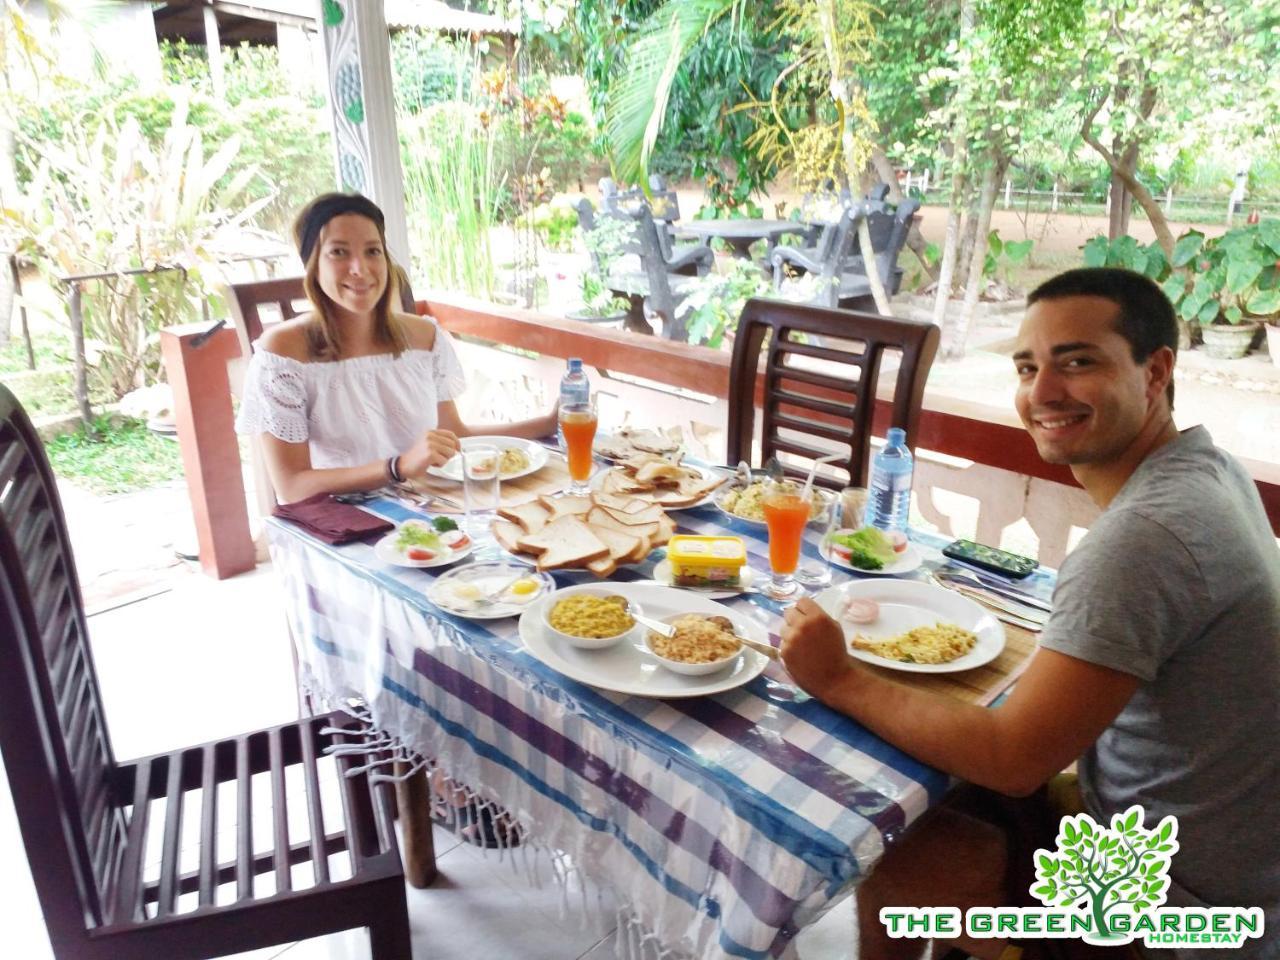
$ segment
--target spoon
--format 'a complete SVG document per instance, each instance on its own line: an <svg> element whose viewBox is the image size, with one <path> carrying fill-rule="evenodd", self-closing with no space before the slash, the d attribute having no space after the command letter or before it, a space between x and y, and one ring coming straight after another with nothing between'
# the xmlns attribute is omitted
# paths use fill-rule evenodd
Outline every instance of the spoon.
<svg viewBox="0 0 1280 960"><path fill-rule="evenodd" d="M718 616L705 617L707 621L714 624L733 636L745 646L775 660L779 659L779 651L772 646L737 634L733 623L728 617ZM676 634L676 627L637 613L627 603L626 610L637 622L662 636L670 638Z"/></svg>

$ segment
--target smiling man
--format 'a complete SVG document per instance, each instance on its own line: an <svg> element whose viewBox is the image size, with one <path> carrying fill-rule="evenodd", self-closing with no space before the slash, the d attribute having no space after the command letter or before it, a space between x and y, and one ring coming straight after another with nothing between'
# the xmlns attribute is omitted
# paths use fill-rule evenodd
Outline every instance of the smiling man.
<svg viewBox="0 0 1280 960"><path fill-rule="evenodd" d="M1170 303L1153 281L1125 270L1085 269L1061 274L1032 292L1014 352L1018 412L1045 461L1066 464L1103 513L1061 569L1050 618L1031 664L1002 708L990 710L946 699L874 675L848 656L841 627L806 599L788 611L782 651L787 668L804 689L922 760L975 783L1012 795L1028 795L1078 758L1082 805L1099 821L1140 802L1152 823L1170 813L1179 817L1181 849L1172 864L1168 906L1259 906L1265 910L1269 935L1232 956L1280 957L1280 834L1271 819L1280 795L1280 757L1271 742L1280 717L1280 556L1256 488L1243 468L1198 426L1180 433L1171 419L1178 326ZM976 844L972 832L944 819L929 843L917 841L897 864L892 851L866 887L870 905L969 906L980 896L939 880L957 860L954 843ZM875 914L860 907L865 956L904 956L902 941L876 941Z"/></svg>

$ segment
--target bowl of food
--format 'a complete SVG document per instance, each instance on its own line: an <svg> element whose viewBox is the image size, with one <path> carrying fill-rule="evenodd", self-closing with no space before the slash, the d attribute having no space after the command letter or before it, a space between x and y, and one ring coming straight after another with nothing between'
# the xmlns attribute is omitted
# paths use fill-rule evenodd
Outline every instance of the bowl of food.
<svg viewBox="0 0 1280 960"><path fill-rule="evenodd" d="M652 630L647 630L645 636L646 647L662 666L674 672L691 676L707 675L722 669L734 661L742 651L744 645L736 635L732 623L727 617L690 613L685 613L666 618L663 622L676 629L673 637L666 637Z"/></svg>
<svg viewBox="0 0 1280 960"><path fill-rule="evenodd" d="M637 623L630 613L637 606L608 587L585 586L558 591L548 599L544 607L543 620L549 632L554 636L575 647L583 649L602 649L614 646L635 630Z"/></svg>
<svg viewBox="0 0 1280 960"><path fill-rule="evenodd" d="M730 517L762 525L765 523L763 502L768 481L753 474L752 483L746 484L736 481L720 488L712 498L717 506ZM826 514L835 499L835 493L815 486L810 491L810 521L818 520ZM803 484L788 480L783 482L783 487L797 494L801 492Z"/></svg>

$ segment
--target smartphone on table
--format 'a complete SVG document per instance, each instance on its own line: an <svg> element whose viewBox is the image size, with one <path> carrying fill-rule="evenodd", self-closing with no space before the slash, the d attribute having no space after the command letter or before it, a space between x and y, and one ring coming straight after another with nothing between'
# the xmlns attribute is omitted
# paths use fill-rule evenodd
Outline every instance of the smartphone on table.
<svg viewBox="0 0 1280 960"><path fill-rule="evenodd" d="M1021 580L1031 574L1039 565L1036 560L968 540L959 539L946 546L942 552L945 557L1004 577Z"/></svg>

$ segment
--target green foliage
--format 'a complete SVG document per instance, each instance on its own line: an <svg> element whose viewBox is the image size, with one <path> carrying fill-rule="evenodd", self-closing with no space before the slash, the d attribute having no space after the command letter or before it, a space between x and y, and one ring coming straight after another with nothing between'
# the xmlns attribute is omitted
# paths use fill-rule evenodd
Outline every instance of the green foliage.
<svg viewBox="0 0 1280 960"><path fill-rule="evenodd" d="M750 298L767 294L770 285L752 261L733 258L725 274L712 273L697 279L680 307L688 312L685 318L688 331L688 342L719 349L727 332L735 331L745 302Z"/></svg>
<svg viewBox="0 0 1280 960"><path fill-rule="evenodd" d="M161 482L180 479L183 475L180 452L176 442L152 434L140 420L99 417L95 423L93 433L86 433L82 427L75 432L58 436L46 443L46 450L55 473L97 494L119 494L147 488Z"/></svg>
<svg viewBox="0 0 1280 960"><path fill-rule="evenodd" d="M405 29L391 35L391 57L397 103L409 111L416 113L436 103L451 100L471 100L477 74L477 64L464 45L444 38L440 35Z"/></svg>
<svg viewBox="0 0 1280 960"><path fill-rule="evenodd" d="M1005 241L1000 238L998 230L991 230L988 236L988 245L983 267L983 277L993 278L1002 273L1007 284L1010 271L1027 262L1035 242L1029 238L1019 241Z"/></svg>
<svg viewBox="0 0 1280 960"><path fill-rule="evenodd" d="M32 333L32 346L37 369L68 363L72 361L71 347L68 338L59 332ZM28 370L28 359L25 342L21 337L16 335L0 347L0 374L24 371Z"/></svg>
<svg viewBox="0 0 1280 960"><path fill-rule="evenodd" d="M601 214L596 217L594 229L584 234L584 242L591 257L591 267L583 272L581 279L581 293L585 314L597 317L607 316L627 310L629 305L626 300L614 296L609 285L609 278L618 258L622 256L633 237L634 227L629 221L619 217Z"/></svg>
<svg viewBox="0 0 1280 960"><path fill-rule="evenodd" d="M533 225L544 245L550 250L561 252L568 252L572 250L579 223L577 212L572 204L572 198L561 194L544 203L540 204L531 211Z"/></svg>
<svg viewBox="0 0 1280 960"><path fill-rule="evenodd" d="M19 251L34 260L46 282L54 283L59 275L148 269L160 272L126 276L122 274L88 282L84 285L83 314L87 344L96 356L96 371L116 397L154 381L159 373L158 331L162 326L197 320L202 304L212 301L218 308L216 256L210 249L220 230L241 228L265 206L266 198L246 203L243 193L257 172L251 168L230 174L240 143L233 137L207 158L199 130L188 124L185 103L179 100L159 148L150 145L133 115L118 123L112 114L67 130L63 142L40 142L21 136L17 145L32 179L16 204L4 211L4 218L18 238Z"/></svg>
<svg viewBox="0 0 1280 960"><path fill-rule="evenodd" d="M1209 238L1195 229L1176 239L1171 260L1166 258L1158 241L1146 246L1127 236L1110 241L1100 235L1084 244L1084 266L1113 266L1138 271L1159 283L1182 320L1202 324L1226 323L1235 324L1259 319L1271 321L1280 316L1280 219L1234 228L1219 238Z"/></svg>
<svg viewBox="0 0 1280 960"><path fill-rule="evenodd" d="M439 103L416 114L402 114L397 118L402 150L409 233L414 260L414 275L424 277L430 286L462 290L473 296L489 296L493 293L494 265L489 232L497 221L500 180L495 160L495 130L482 121L481 111L465 103Z"/></svg>

